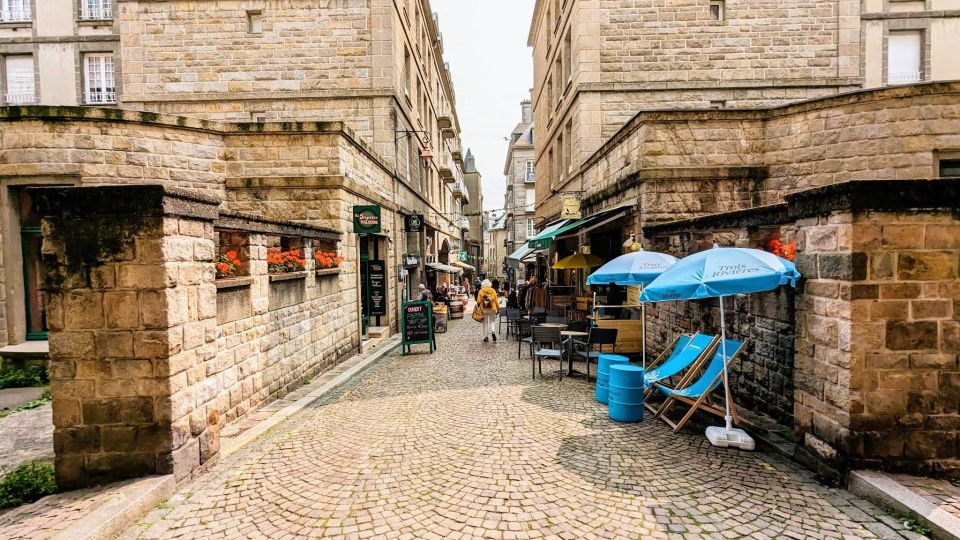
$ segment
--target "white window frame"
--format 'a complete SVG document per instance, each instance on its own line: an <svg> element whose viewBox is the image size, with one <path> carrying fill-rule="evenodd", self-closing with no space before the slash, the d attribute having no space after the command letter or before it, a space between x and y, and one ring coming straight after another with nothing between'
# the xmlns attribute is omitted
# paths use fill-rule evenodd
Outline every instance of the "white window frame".
<svg viewBox="0 0 960 540"><path fill-rule="evenodd" d="M712 20L719 21L724 21L726 17L725 8L725 2L722 0L714 0L710 2L710 12ZM713 15L713 9L715 6L717 9L717 15L715 18Z"/></svg>
<svg viewBox="0 0 960 540"><path fill-rule="evenodd" d="M534 163L531 159L525 162L525 183L535 183L535 176Z"/></svg>
<svg viewBox="0 0 960 540"><path fill-rule="evenodd" d="M923 52L924 46L924 32L921 30L898 30L889 32L887 43L887 83L890 85L909 84L924 81L924 56ZM916 69L895 69L893 61L893 42L896 37L903 37L916 38L917 42L917 46Z"/></svg>
<svg viewBox="0 0 960 540"><path fill-rule="evenodd" d="M117 100L116 81L113 53L86 53L83 60L84 74L84 103L88 105L115 104ZM101 86L93 86L101 81Z"/></svg>
<svg viewBox="0 0 960 540"><path fill-rule="evenodd" d="M526 233L528 239L533 237L535 234L535 219L531 218L527 219Z"/></svg>
<svg viewBox="0 0 960 540"><path fill-rule="evenodd" d="M4 102L8 105L24 105L36 103L36 89L35 60L33 55L9 55L4 58ZM18 80L11 80L10 62L15 59L29 59L30 65L28 73Z"/></svg>
<svg viewBox="0 0 960 540"><path fill-rule="evenodd" d="M32 13L30 0L0 0L0 22L6 23L15 22L28 22L32 20Z"/></svg>
<svg viewBox="0 0 960 540"><path fill-rule="evenodd" d="M113 19L113 0L80 0L80 16L81 20L109 20Z"/></svg>

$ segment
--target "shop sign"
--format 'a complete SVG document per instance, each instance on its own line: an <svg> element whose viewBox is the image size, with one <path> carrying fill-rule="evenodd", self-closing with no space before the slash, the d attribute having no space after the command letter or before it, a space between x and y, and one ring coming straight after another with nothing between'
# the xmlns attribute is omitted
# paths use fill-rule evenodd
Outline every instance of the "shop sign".
<svg viewBox="0 0 960 540"><path fill-rule="evenodd" d="M382 232L381 208L379 205L366 205L364 206L353 206L353 212L354 232L358 234L378 234Z"/></svg>
<svg viewBox="0 0 960 540"><path fill-rule="evenodd" d="M561 211L561 219L574 220L578 220L582 218L581 203L581 194L566 193L561 195L562 208Z"/></svg>
<svg viewBox="0 0 960 540"><path fill-rule="evenodd" d="M401 312L401 329L403 354L409 354L412 344L429 344L431 354L435 349L432 305L430 301L404 302Z"/></svg>
<svg viewBox="0 0 960 540"><path fill-rule="evenodd" d="M369 315L374 316L383 316L387 315L387 266L385 262L380 260L372 260L368 262L368 283L369 305L370 308Z"/></svg>
<svg viewBox="0 0 960 540"><path fill-rule="evenodd" d="M469 261L470 256L468 252L466 251L460 251L458 255L458 257L460 261L465 263Z"/></svg>
<svg viewBox="0 0 960 540"><path fill-rule="evenodd" d="M418 233L422 231L424 222L424 216L420 214L414 214L410 215L405 215L405 231L412 233Z"/></svg>

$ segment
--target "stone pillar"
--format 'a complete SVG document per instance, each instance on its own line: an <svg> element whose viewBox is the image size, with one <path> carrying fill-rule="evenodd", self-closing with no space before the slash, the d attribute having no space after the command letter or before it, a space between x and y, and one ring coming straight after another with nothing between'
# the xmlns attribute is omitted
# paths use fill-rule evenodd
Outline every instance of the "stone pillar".
<svg viewBox="0 0 960 540"><path fill-rule="evenodd" d="M216 356L216 294L213 261L215 254L214 225L219 201L153 186L119 186L87 188L41 188L32 190L44 219L44 258L49 270L47 280L51 378L55 430L56 474L59 487L69 489L119 479L154 474L175 474L178 481L215 455L219 447L219 415L215 401L204 398L219 391L216 380L206 380L205 362Z"/></svg>

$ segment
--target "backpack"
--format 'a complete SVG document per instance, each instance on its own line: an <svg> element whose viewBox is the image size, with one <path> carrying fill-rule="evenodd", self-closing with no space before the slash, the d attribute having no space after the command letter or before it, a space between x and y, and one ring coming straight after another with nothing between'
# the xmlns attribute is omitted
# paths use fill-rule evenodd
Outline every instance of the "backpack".
<svg viewBox="0 0 960 540"><path fill-rule="evenodd" d="M482 301L482 304L483 308L488 309L492 307L492 300L490 296L485 296Z"/></svg>

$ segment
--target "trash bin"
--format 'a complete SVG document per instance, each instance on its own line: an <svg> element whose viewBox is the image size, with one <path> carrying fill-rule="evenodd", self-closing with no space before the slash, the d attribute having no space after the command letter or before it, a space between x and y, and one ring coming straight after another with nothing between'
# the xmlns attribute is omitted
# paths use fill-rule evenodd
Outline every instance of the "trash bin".
<svg viewBox="0 0 960 540"><path fill-rule="evenodd" d="M595 397L597 401L604 404L608 404L609 374L609 369L612 365L623 364L628 364L629 360L626 356L604 353L599 355L598 362L598 367L595 391Z"/></svg>
<svg viewBox="0 0 960 540"><path fill-rule="evenodd" d="M608 410L609 418L618 422L636 423L644 419L644 370L638 366L627 364L616 364L609 367L609 405Z"/></svg>

